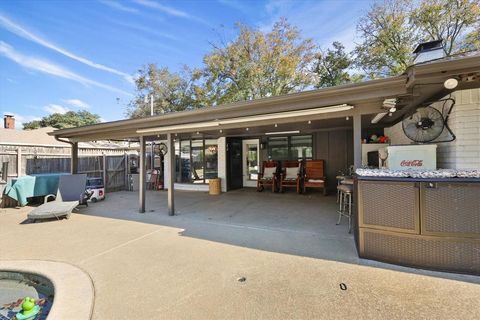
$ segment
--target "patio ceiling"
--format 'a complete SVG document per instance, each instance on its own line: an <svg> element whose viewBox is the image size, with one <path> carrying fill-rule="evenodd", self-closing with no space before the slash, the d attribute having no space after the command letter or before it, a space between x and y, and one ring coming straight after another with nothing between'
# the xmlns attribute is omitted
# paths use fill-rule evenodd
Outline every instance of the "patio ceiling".
<svg viewBox="0 0 480 320"><path fill-rule="evenodd" d="M391 98L397 98L397 110L392 117L385 117L379 125L390 126L401 120L405 114L414 111L415 107L425 102L445 96L450 92L443 87L443 82L452 76L460 80L456 90L480 87L479 77L480 73L480 53L476 53L454 57L412 66L402 76L381 79L279 96L210 107L189 111L179 112L139 119L121 120L82 127L58 130L50 134L58 138L67 138L72 141L82 141L136 138L140 136L153 137L167 132L180 134L201 132L206 135L218 135L220 129L229 134L239 134L247 127L254 132L260 133L270 126L276 124L291 128L300 126L302 130L322 129L307 125L308 119L326 125L322 128L331 128L331 123L342 124L329 119L339 119L355 115L367 115L367 124L377 113L387 111L383 106L383 100ZM339 105L354 106L350 109L323 113L308 113L312 111ZM299 111L306 111L304 115L296 115L280 118L264 117L270 115ZM224 124L209 127L206 123L218 121ZM242 121L230 121L244 117ZM200 124L206 124L203 129Z"/></svg>

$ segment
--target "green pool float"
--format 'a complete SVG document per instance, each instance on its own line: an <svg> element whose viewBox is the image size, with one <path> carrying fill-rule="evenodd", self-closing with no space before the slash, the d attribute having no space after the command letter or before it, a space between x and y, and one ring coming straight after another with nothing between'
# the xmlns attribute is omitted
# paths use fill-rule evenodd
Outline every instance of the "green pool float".
<svg viewBox="0 0 480 320"><path fill-rule="evenodd" d="M16 314L16 319L19 320L29 320L34 318L40 311L40 306L39 306L35 304L35 299L34 299L30 297L25 297L23 301L21 306L22 310Z"/></svg>

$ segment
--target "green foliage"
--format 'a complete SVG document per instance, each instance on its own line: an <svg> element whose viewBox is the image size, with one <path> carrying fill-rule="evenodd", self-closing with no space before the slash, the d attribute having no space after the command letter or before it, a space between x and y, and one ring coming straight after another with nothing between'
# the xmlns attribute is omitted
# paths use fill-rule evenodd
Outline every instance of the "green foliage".
<svg viewBox="0 0 480 320"><path fill-rule="evenodd" d="M362 42L357 45L354 51L356 58L356 65L364 71L370 79L384 76L401 74L410 64L412 47L419 42L418 33L410 25L409 12L411 4L411 0L389 0L382 3L378 3L374 4L368 13L360 19L357 28Z"/></svg>
<svg viewBox="0 0 480 320"><path fill-rule="evenodd" d="M190 69L186 66L178 74L150 63L141 69L136 81L137 95L128 105L127 116L134 118L150 116L150 103L145 101L146 96L154 95L154 113L159 114L192 109L297 92L315 87L320 88L381 77L400 75L412 64L412 50L421 42L443 39L447 55L480 48L480 9L478 0L378 0L358 22L357 27L359 42L351 53L345 51L345 46L335 41L330 48L324 51L319 49L312 40L303 38L300 31L283 19L274 24L271 30L266 32L241 24L237 24L238 36L230 42L222 41L212 45L212 50L204 55L201 69Z"/></svg>
<svg viewBox="0 0 480 320"><path fill-rule="evenodd" d="M98 123L100 121L100 117L87 111L69 111L64 114L56 113L44 117L40 120L36 120L29 122L23 124L23 129L26 130L33 129L37 129L43 127L53 127L59 129L76 127L94 124Z"/></svg>
<svg viewBox="0 0 480 320"><path fill-rule="evenodd" d="M130 103L127 110L127 115L132 118L138 118L150 116L151 112L149 96L153 94L154 98L154 114L159 114L192 109L200 107L203 100L203 88L196 83L199 79L201 75L200 70L191 70L185 66L181 73L172 73L166 68L159 68L154 64L150 64L139 70L139 75L136 80L137 96ZM148 101L144 100L146 96Z"/></svg>
<svg viewBox="0 0 480 320"><path fill-rule="evenodd" d="M351 75L349 72L353 62L349 54L345 51L345 47L339 42L333 42L332 47L317 54L315 63L314 72L317 75L318 79L315 85L316 88L335 86L352 82L360 81L363 78L359 75Z"/></svg>
<svg viewBox="0 0 480 320"><path fill-rule="evenodd" d="M478 33L480 12L478 0L387 0L375 3L367 14L361 18L357 26L361 41L354 50L356 57L356 65L364 71L369 78L397 75L403 73L412 62L412 57L411 53L418 43L427 41L444 39L445 53L448 55L477 48L479 43Z"/></svg>
<svg viewBox="0 0 480 320"><path fill-rule="evenodd" d="M204 56L204 74L206 87L212 103L220 104L243 100L248 100L300 91L311 85L313 80L309 67L314 57L314 45L312 39L303 39L298 29L290 25L284 18L274 24L270 32L263 32L242 24L236 24L240 34L235 40L227 44L214 45L213 51Z"/></svg>
<svg viewBox="0 0 480 320"><path fill-rule="evenodd" d="M411 18L412 24L418 27L425 40L431 40L444 39L444 50L446 55L450 55L454 53L478 48L478 32L480 12L480 6L477 0L431 0L423 1L417 8L412 11ZM475 28L468 34L468 28Z"/></svg>

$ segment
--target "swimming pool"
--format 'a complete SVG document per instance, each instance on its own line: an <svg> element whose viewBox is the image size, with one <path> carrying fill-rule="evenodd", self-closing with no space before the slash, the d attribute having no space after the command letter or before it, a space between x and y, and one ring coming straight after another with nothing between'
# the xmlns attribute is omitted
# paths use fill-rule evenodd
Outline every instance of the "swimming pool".
<svg viewBox="0 0 480 320"><path fill-rule="evenodd" d="M22 302L25 297L30 297L35 299L35 303L40 307L40 312L32 319L39 320L46 319L54 300L54 287L51 281L46 278L39 275L28 273L5 271L0 271L0 320L12 320L17 318L15 316L21 309Z"/></svg>

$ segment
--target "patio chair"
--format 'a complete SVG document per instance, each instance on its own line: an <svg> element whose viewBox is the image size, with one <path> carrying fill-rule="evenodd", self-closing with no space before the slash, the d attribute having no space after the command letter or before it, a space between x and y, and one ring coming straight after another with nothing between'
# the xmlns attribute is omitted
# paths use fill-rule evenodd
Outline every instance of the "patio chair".
<svg viewBox="0 0 480 320"><path fill-rule="evenodd" d="M281 175L280 180L280 192L284 192L286 187L295 187L297 192L297 193L301 193L301 163L297 160L288 160L284 161L282 166L284 170Z"/></svg>
<svg viewBox="0 0 480 320"><path fill-rule="evenodd" d="M326 187L325 168L325 160L307 160L305 164L305 173L303 187L304 194L307 190L307 188L319 188L323 189L323 194L326 195L327 193Z"/></svg>
<svg viewBox="0 0 480 320"><path fill-rule="evenodd" d="M38 220L55 218L59 219L62 217L68 218L74 209L81 204L86 204L85 192L87 176L86 174L76 174L74 175L61 175L59 178L58 190L56 195L51 194L44 197L44 203L33 210L28 214L28 218L34 222ZM47 202L52 196L56 200Z"/></svg>
<svg viewBox="0 0 480 320"><path fill-rule="evenodd" d="M278 172L280 168L278 161L271 160L269 161L263 161L262 166L262 170L258 173L257 187L257 191L259 192L263 191L265 186L271 186L273 192L275 192L278 178Z"/></svg>
<svg viewBox="0 0 480 320"><path fill-rule="evenodd" d="M157 175L156 171L152 171L152 173L151 173L148 181L147 182L146 188L149 190L157 190L158 180L158 173Z"/></svg>

